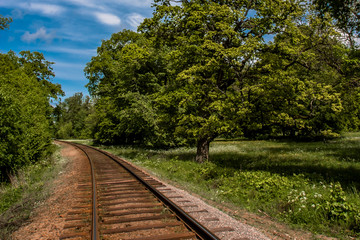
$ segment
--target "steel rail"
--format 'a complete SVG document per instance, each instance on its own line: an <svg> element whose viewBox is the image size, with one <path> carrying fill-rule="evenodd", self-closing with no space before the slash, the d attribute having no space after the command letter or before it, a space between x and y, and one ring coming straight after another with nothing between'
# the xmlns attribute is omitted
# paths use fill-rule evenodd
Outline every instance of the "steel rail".
<svg viewBox="0 0 360 240"><path fill-rule="evenodd" d="M92 208L92 228L91 239L94 240L101 239L99 238L98 223L97 204L96 187L95 176L95 172L93 163L88 154L85 150L79 147L78 145L81 145L86 147L86 145L74 143L66 141L55 140L57 141L67 143L73 146L74 146L83 152L87 157L89 161L91 169L92 183L92 187L93 191L92 200L93 205Z"/></svg>
<svg viewBox="0 0 360 240"><path fill-rule="evenodd" d="M193 218L169 199L152 186L130 169L119 161L125 161L120 158L115 156L103 150L90 146L78 143L75 143L82 146L88 147L104 154L113 160L128 171L132 175L139 181L148 189L162 202L172 211L176 214L176 215L185 225L191 229L197 234L200 239L207 240L221 240L209 230Z"/></svg>

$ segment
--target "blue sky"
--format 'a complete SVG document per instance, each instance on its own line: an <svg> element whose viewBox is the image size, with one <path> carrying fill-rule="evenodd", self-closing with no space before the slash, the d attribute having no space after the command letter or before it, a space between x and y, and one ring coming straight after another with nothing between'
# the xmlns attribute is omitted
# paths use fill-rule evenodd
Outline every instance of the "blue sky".
<svg viewBox="0 0 360 240"><path fill-rule="evenodd" d="M6 17L12 17L13 21L10 25L10 29L0 31L0 52L5 53L11 50L17 53L23 50L37 51L42 52L47 60L55 63L53 66L56 76L52 82L61 84L67 98L78 92L82 92L88 96L88 92L85 86L87 83L83 70L87 62L91 61L91 57L96 55L96 50L101 44L101 40L105 40L110 38L112 33L118 32L124 29L136 30L140 22L146 17L151 17L153 10L151 7L153 0L0 0L0 14Z"/></svg>

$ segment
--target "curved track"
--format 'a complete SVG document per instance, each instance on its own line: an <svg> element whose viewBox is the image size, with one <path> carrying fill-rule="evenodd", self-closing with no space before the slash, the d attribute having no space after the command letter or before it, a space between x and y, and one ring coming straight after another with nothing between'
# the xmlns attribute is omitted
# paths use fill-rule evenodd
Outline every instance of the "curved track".
<svg viewBox="0 0 360 240"><path fill-rule="evenodd" d="M176 239L220 239L211 232L200 224L156 189L156 188L163 185L135 167L120 158L98 149L80 144L65 142L78 148L85 153L89 160L89 168L87 173L82 173L81 182L78 186L78 193L77 200L71 208L73 209L68 212L67 219L68 224L64 228L64 233L59 239L131 239L135 240Z"/></svg>

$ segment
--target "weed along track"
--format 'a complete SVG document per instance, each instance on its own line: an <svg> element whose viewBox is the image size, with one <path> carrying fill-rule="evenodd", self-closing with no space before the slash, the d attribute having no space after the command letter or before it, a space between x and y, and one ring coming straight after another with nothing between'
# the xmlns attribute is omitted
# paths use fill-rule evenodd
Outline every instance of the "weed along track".
<svg viewBox="0 0 360 240"><path fill-rule="evenodd" d="M164 187L163 184L155 180L148 175L123 160L108 153L88 146L73 143L69 143L83 151L89 159L89 165L87 170L82 173L77 188L76 200L70 208L66 216L66 223L60 239L131 239L135 240L178 239L220 239L196 221L156 189L160 187Z"/></svg>

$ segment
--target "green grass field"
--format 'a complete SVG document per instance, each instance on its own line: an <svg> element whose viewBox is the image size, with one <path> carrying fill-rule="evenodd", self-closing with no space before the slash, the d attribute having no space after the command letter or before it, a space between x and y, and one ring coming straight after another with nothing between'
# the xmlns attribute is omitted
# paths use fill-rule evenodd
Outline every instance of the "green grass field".
<svg viewBox="0 0 360 240"><path fill-rule="evenodd" d="M192 148L182 148L160 151L119 147L111 147L105 148L112 152L148 169L162 178L167 179L182 185L186 188L212 200L231 203L236 206L254 212L262 211L274 218L300 228L341 238L360 237L360 133L347 133L341 138L325 142L302 142L273 140L263 141L214 141L210 147L210 161L204 164L194 163L196 149Z"/></svg>

